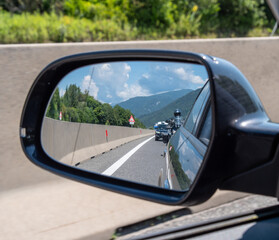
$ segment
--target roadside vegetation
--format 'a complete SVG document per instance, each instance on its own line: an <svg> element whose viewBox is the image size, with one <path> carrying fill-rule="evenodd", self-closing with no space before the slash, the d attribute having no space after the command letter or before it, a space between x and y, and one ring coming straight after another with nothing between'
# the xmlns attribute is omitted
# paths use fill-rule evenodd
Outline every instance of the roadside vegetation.
<svg viewBox="0 0 279 240"><path fill-rule="evenodd" d="M62 121L85 123L121 126L130 126L129 121L131 115L133 115L135 122L133 127L142 128L146 127L132 114L130 110L125 109L116 104L113 108L110 104L100 102L95 100L93 96L90 96L88 92L83 93L79 87L71 83L66 89L64 94L60 96L59 89L60 88L56 88L48 107L46 114L47 117L52 118L58 120L60 112L62 113Z"/></svg>
<svg viewBox="0 0 279 240"><path fill-rule="evenodd" d="M109 41L173 39L199 38L269 36L275 21L265 1L261 0L238 0L234 1L220 0L197 0L191 1L183 0L64 0L0 0L0 42L5 44L14 43L72 42L97 41Z"/></svg>

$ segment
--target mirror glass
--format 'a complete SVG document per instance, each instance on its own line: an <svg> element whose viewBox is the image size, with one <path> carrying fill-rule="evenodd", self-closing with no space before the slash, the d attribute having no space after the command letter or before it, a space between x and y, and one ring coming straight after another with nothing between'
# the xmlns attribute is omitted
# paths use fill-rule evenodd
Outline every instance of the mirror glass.
<svg viewBox="0 0 279 240"><path fill-rule="evenodd" d="M194 180L203 160L211 136L211 124L210 95L207 70L203 65L191 63L158 61L124 61L122 62L110 62L86 66L73 70L60 81L52 95L45 113L41 136L42 145L46 153L55 160L71 166L96 173L159 187L183 191L187 191Z"/></svg>

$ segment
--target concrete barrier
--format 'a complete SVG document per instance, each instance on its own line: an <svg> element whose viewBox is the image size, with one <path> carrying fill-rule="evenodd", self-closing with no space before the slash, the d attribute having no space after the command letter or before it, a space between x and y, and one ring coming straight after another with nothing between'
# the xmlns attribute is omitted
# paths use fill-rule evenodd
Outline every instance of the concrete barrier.
<svg viewBox="0 0 279 240"><path fill-rule="evenodd" d="M41 170L29 162L24 155L21 149L19 139L19 125L20 117L25 98L35 78L45 66L56 59L74 53L118 49L166 49L197 52L203 53L226 59L237 66L249 80L259 96L268 114L273 121L279 122L279 70L278 66L279 58L279 37L273 37L271 38L246 38L224 39L186 40L162 41L144 41L122 42L90 43L44 44L4 45L0 45L0 64L1 68L0 81L1 86L0 91L0 128L1 132L0 145L0 191L51 180L57 179L57 176Z"/></svg>
<svg viewBox="0 0 279 240"><path fill-rule="evenodd" d="M154 130L135 128L116 126L101 125L95 124L78 123L55 120L50 118L45 117L42 129L42 142L45 152L54 159L69 165L74 165L97 155L115 148L121 145L137 139L152 135L154 135Z"/></svg>

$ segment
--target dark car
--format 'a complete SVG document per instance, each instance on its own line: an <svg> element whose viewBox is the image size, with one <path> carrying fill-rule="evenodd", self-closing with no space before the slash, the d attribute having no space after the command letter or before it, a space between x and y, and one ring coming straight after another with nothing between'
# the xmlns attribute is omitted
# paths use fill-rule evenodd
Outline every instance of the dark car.
<svg viewBox="0 0 279 240"><path fill-rule="evenodd" d="M156 129L155 130L155 141L162 140L170 135L170 130L168 126L168 124L164 123L160 123L162 124L158 124Z"/></svg>
<svg viewBox="0 0 279 240"><path fill-rule="evenodd" d="M210 89L208 81L199 94L193 106L184 123L174 134L171 138L167 146L166 163L167 168L166 171L166 178L164 181L164 187L177 190L187 190L195 179L207 149L211 135L211 128L212 122L210 104ZM163 188L163 183L158 182Z"/></svg>

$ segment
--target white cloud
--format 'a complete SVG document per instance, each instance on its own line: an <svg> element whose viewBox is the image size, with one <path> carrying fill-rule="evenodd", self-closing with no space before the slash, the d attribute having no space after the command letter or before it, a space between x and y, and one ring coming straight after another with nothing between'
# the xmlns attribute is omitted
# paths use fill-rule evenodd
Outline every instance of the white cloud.
<svg viewBox="0 0 279 240"><path fill-rule="evenodd" d="M141 76L147 79L151 78L150 77L150 74L146 73Z"/></svg>
<svg viewBox="0 0 279 240"><path fill-rule="evenodd" d="M109 83L113 85L113 86L117 84L126 82L129 78L129 72L131 71L131 67L126 63L118 62L114 63L108 63L97 65L94 68L94 74L93 72L94 79L98 79L98 83L104 83L108 84Z"/></svg>
<svg viewBox="0 0 279 240"><path fill-rule="evenodd" d="M199 76L193 76L192 78L192 82L196 84L205 84L205 80L204 80Z"/></svg>
<svg viewBox="0 0 279 240"><path fill-rule="evenodd" d="M130 72L131 71L131 67L127 64L125 62L124 67L126 72Z"/></svg>
<svg viewBox="0 0 279 240"><path fill-rule="evenodd" d="M179 67L181 68L174 69L174 73L176 73L182 80L186 80L187 78L187 74L185 70L183 69L185 68Z"/></svg>
<svg viewBox="0 0 279 240"><path fill-rule="evenodd" d="M194 74L194 72L192 70L188 71L190 70L185 70L185 69L181 67L179 68L174 69L174 73L178 75L179 78L185 81L189 81L195 84L203 84L206 82L199 76Z"/></svg>
<svg viewBox="0 0 279 240"><path fill-rule="evenodd" d="M127 84L125 84L124 87L125 88L121 91L117 92L117 96L118 96L124 100L124 101L130 98L136 97L139 96L145 96L150 95L149 91L143 88L139 85L138 84L134 84L130 86Z"/></svg>
<svg viewBox="0 0 279 240"><path fill-rule="evenodd" d="M130 72L132 71L131 66L126 63L122 62L117 62L113 63L108 63L97 65L95 66L93 75L96 83L100 90L99 94L99 98L100 98L106 101L111 101L113 98L113 101L122 101L132 97L146 95L146 91L137 84L129 83L130 77Z"/></svg>
<svg viewBox="0 0 279 240"><path fill-rule="evenodd" d="M165 66L157 65L156 64L155 71L164 71L168 72L170 70L169 66Z"/></svg>
<svg viewBox="0 0 279 240"><path fill-rule="evenodd" d="M111 69L111 65L107 63L102 65L101 66L102 71L110 71Z"/></svg>
<svg viewBox="0 0 279 240"><path fill-rule="evenodd" d="M195 89L203 85L205 81L203 80L204 74L190 65L181 63L157 63L149 65L145 64L141 65L129 64L129 62L112 62L93 65L94 69L92 69L92 76L93 80L90 81L90 77L89 75L84 78L83 89L90 89L90 94L99 100L105 102L117 103L137 96L146 96L158 93L182 89ZM134 79L136 75L138 79Z"/></svg>
<svg viewBox="0 0 279 240"><path fill-rule="evenodd" d="M86 89L87 90L89 91L89 95L93 96L96 100L98 97L99 88L95 85L97 84L92 80L90 75L86 75L83 80L82 82L81 89L84 93Z"/></svg>
<svg viewBox="0 0 279 240"><path fill-rule="evenodd" d="M138 84L148 91L150 94L154 94L171 91L183 89L195 89L202 86L205 83L204 74L194 70L193 67L186 64L169 64L168 66L160 65L156 65L150 72L143 74L141 79L139 79ZM147 73L149 78L146 78Z"/></svg>

